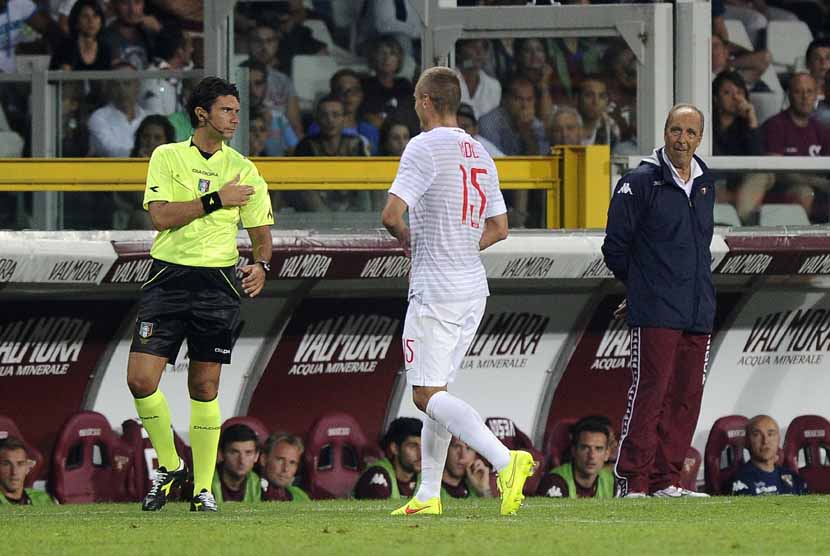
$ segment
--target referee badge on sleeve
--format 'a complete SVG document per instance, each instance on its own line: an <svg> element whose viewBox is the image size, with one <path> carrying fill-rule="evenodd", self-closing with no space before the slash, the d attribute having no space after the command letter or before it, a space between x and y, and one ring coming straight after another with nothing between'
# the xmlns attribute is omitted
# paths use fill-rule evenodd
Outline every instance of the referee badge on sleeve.
<svg viewBox="0 0 830 556"><path fill-rule="evenodd" d="M152 336L154 328L154 324L151 322L140 322L139 327L138 333L140 337L146 339Z"/></svg>
<svg viewBox="0 0 830 556"><path fill-rule="evenodd" d="M199 179L198 186L198 191L201 193L207 193L210 187L210 180L204 179Z"/></svg>

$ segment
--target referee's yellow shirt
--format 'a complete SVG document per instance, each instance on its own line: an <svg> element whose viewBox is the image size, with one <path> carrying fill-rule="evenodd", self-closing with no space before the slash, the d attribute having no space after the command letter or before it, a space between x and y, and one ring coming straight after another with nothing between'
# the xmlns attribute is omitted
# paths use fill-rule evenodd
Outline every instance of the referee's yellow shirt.
<svg viewBox="0 0 830 556"><path fill-rule="evenodd" d="M236 236L240 219L244 228L249 228L274 224L273 214L266 184L252 162L226 144L206 160L188 137L186 141L159 146L154 151L150 159L143 205L147 211L149 203L156 201L179 202L192 201L208 193L218 191L226 183L240 175L239 185L254 186L255 192L244 207L226 207L195 219L184 226L163 230L157 234L150 252L153 258L176 264L200 267L224 267L236 265L238 256Z"/></svg>

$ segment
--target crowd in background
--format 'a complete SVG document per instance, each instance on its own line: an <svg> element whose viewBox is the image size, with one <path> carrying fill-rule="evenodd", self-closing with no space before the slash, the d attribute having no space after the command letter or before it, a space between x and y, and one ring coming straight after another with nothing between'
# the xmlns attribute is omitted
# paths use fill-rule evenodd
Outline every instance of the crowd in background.
<svg viewBox="0 0 830 556"><path fill-rule="evenodd" d="M249 152L250 156L398 156L419 128L411 94L419 72L422 25L411 1L288 0L237 4L234 16L234 63L247 69ZM608 144L614 154L637 154L637 59L621 38L565 38L469 39L456 42L453 59L462 87L461 124L494 156L545 155L557 144ZM712 54L715 155L827 155L830 150L830 105L823 99L830 75L830 44L826 39L830 12L825 4L805 1L713 0ZM4 12L10 24L0 30L0 71L14 73L29 54L48 55L52 70L185 70L203 67L202 7L200 0L53 0L36 4L30 0L0 0L0 22ZM193 79L170 79L62 81L58 156L148 156L156 145L188 138L191 128L183 108ZM816 39L795 76L781 75L788 98L782 107L794 121L764 121L749 101L768 90L771 58L765 47L768 20L804 19ZM777 180L767 173L725 177L722 200L734 204L743 224L757 221L758 208L768 191L802 204L809 215L819 220L824 206L812 200L827 186L823 178ZM0 85L0 156L28 156L31 152L29 92L25 86ZM277 210L378 210L383 199L373 195L314 192L273 197ZM537 225L541 219L529 209L539 204L512 198L511 226ZM811 139L794 146L765 139L786 136L779 127L803 129L807 121ZM741 21L751 39L751 48L730 42L727 21ZM523 5L529 2L512 0L461 0L458 5ZM136 225L140 219L126 214L117 224ZM620 3L582 0L562 3Z"/></svg>

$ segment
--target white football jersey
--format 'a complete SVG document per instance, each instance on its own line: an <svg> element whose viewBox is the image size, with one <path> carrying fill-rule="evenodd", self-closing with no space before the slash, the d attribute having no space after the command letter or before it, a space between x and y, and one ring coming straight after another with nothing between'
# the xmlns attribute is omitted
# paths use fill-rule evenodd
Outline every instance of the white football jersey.
<svg viewBox="0 0 830 556"><path fill-rule="evenodd" d="M389 192L404 200L408 207L411 233L412 267L410 279L409 298L416 298L422 303L468 300L489 296L485 270L480 258L479 245L486 218L506 213L506 206L500 190L497 170L492 158L478 141L459 128L440 127L420 134L409 141L402 156L398 171Z"/></svg>

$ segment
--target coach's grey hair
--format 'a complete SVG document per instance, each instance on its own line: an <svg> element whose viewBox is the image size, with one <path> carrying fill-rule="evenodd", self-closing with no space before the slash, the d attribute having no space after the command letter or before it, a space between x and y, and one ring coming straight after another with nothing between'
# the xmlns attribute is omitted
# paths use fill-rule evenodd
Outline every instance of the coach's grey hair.
<svg viewBox="0 0 830 556"><path fill-rule="evenodd" d="M560 105L551 113L548 119L546 128L550 128L552 126L556 119L560 114L571 114L575 116L580 127L583 125L583 120L579 112L575 107L567 105Z"/></svg>
<svg viewBox="0 0 830 556"><path fill-rule="evenodd" d="M704 130L705 118L702 112L699 108L694 105L686 103L681 103L673 106L669 112L666 119L664 126L664 134L668 129L668 125L673 115L677 112L681 110L688 109L696 112L700 119L701 124L700 128L700 132L702 136Z"/></svg>

